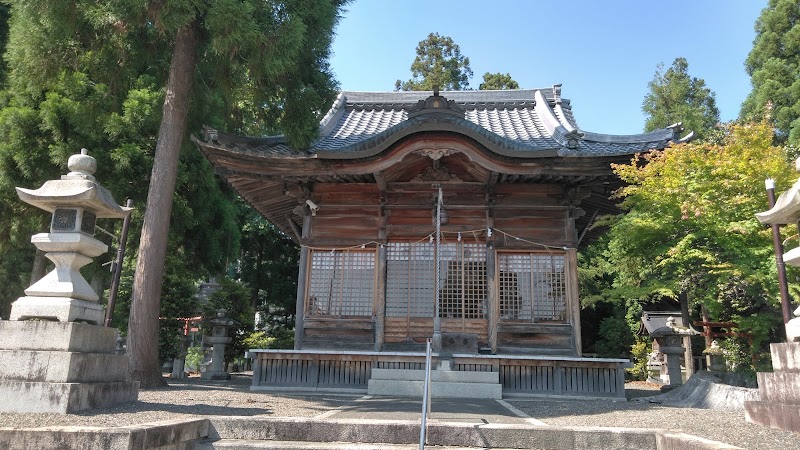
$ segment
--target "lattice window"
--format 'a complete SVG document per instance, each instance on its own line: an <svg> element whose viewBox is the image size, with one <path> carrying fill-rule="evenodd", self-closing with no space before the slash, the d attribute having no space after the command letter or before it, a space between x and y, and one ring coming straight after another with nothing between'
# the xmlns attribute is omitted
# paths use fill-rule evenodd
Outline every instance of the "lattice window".
<svg viewBox="0 0 800 450"><path fill-rule="evenodd" d="M387 250L387 277L386 316L391 317L434 317L436 290L435 267L435 244L425 243L390 243ZM485 305L487 300L486 281L486 255L485 244L466 244L460 243L441 244L440 293L440 317L459 318L485 318Z"/></svg>
<svg viewBox="0 0 800 450"><path fill-rule="evenodd" d="M550 321L561 322L566 321L566 289L565 254L531 253L498 253L498 272L500 320Z"/></svg>
<svg viewBox="0 0 800 450"><path fill-rule="evenodd" d="M311 316L372 316L375 281L375 251L312 251L307 313Z"/></svg>
<svg viewBox="0 0 800 450"><path fill-rule="evenodd" d="M487 301L486 278L486 258L485 245L457 243L442 245L442 251L440 280L440 317L477 319L486 317L485 305Z"/></svg>
<svg viewBox="0 0 800 450"><path fill-rule="evenodd" d="M390 243L387 249L387 271L386 316L391 317L433 317L434 313L435 284L434 245L427 243Z"/></svg>

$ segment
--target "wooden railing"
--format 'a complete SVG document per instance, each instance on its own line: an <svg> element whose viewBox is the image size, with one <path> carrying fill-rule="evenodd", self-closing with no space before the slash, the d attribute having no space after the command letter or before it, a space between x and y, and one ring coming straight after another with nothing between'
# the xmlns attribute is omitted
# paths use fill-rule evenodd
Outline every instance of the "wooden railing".
<svg viewBox="0 0 800 450"><path fill-rule="evenodd" d="M630 361L621 359L527 356L493 355L471 355L457 354L452 356L452 370L467 371L498 372L504 396L548 396L625 398L624 385L625 368L630 366ZM425 357L424 353L310 351L302 350L250 350L247 356L253 359L253 377L252 390L277 390L366 392L372 368L404 369L423 370ZM434 363L438 362L439 357L433 356Z"/></svg>

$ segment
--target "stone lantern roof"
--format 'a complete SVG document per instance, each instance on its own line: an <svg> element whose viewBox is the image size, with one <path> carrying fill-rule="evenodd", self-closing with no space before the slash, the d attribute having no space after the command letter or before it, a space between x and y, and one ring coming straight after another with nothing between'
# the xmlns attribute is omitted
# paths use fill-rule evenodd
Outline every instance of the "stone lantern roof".
<svg viewBox="0 0 800 450"><path fill-rule="evenodd" d="M111 193L105 188L95 181L94 173L97 166L95 158L88 155L86 149L82 149L80 154L72 155L68 161L68 166L71 172L62 176L60 180L48 180L39 189L33 190L17 187L16 189L19 197L22 201L52 213L58 208L66 206L81 207L93 212L97 218L125 218L133 208L121 206L116 203Z"/></svg>

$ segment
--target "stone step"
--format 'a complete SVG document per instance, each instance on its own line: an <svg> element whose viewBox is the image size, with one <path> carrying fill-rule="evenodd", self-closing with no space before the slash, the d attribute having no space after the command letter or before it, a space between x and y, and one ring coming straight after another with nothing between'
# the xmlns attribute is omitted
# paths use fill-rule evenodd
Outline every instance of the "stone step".
<svg viewBox="0 0 800 450"><path fill-rule="evenodd" d="M797 405L790 405L761 401L748 401L744 403L745 415L745 419L750 422L773 428L796 433L800 433L800 407Z"/></svg>
<svg viewBox="0 0 800 450"><path fill-rule="evenodd" d="M328 442L284 441L243 440L227 439L215 441L207 441L196 444L196 450L214 450L218 449L231 450L261 450L265 449L288 450L292 449L303 450L321 450L325 449L338 450L394 450L419 449L419 444L396 444L372 443ZM435 446L436 450L456 450L466 448L459 446Z"/></svg>
<svg viewBox="0 0 800 450"><path fill-rule="evenodd" d="M795 372L800 372L800 342L793 342L791 343L774 343L770 344L771 355L772 359L773 369L776 372L786 371Z"/></svg>
<svg viewBox="0 0 800 450"><path fill-rule="evenodd" d="M221 449L263 449L267 448L286 449L402 449L419 447L419 421L396 420L325 419L230 417L211 417L208 438L195 447L202 450ZM513 424L494 424L432 421L428 423L426 441L431 448L444 449L456 448L531 449L575 449L588 450L635 449L647 450L666 449L738 449L736 447L680 433L651 429L583 427L565 427Z"/></svg>
<svg viewBox="0 0 800 450"><path fill-rule="evenodd" d="M436 382L484 383L499 384L499 373L492 372L459 371L447 370L431 370L431 381ZM376 368L371 370L371 380L425 381L425 370L401 369L380 369Z"/></svg>
<svg viewBox="0 0 800 450"><path fill-rule="evenodd" d="M759 388L760 400L768 402L796 405L800 410L800 373L794 372L777 372L771 373L759 372L757 375Z"/></svg>
<svg viewBox="0 0 800 450"><path fill-rule="evenodd" d="M432 381L430 386L432 398L466 398L489 399L502 399L502 386L498 383L456 382L448 382ZM424 390L424 381L398 380L381 380L369 379L367 391L368 395L377 395L403 397L422 397Z"/></svg>

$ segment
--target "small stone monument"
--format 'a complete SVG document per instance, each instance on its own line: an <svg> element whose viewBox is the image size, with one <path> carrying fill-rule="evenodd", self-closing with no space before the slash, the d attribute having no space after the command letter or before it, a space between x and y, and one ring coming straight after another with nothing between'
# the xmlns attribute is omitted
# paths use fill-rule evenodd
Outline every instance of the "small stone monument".
<svg viewBox="0 0 800 450"><path fill-rule="evenodd" d="M212 358L211 363L201 375L201 379L218 380L228 380L231 378L229 373L225 370L224 357L226 344L231 342L232 338L228 336L228 330L232 328L241 325L236 321L227 317L225 309L220 309L215 317L205 322L212 328L211 336L206 338L206 341L212 344Z"/></svg>
<svg viewBox="0 0 800 450"><path fill-rule="evenodd" d="M117 330L100 326L104 318L103 307L97 303L99 298L78 270L108 250L107 246L93 237L96 218L124 218L130 211L118 205L109 192L95 181L96 160L83 149L80 154L69 157L68 166L71 172L57 180L49 180L38 190L16 189L21 200L52 213L50 233L35 234L30 241L54 263L55 269L24 291L28 294L13 303L9 321L0 321L0 399L0 412L45 412L68 413L137 400L139 383L130 381L127 356L115 354Z"/></svg>
<svg viewBox="0 0 800 450"><path fill-rule="evenodd" d="M772 373L759 372L757 376L761 401L745 401L745 419L751 422L800 434L800 317L796 317L785 324L787 343L771 343L770 347L773 369ZM775 204L769 211L755 214L759 221L764 224L800 224L800 179L790 189L780 195ZM783 254L784 263L794 266L800 266L800 246ZM800 307L794 312L795 316L800 315ZM800 171L800 160L798 160L798 168Z"/></svg>

